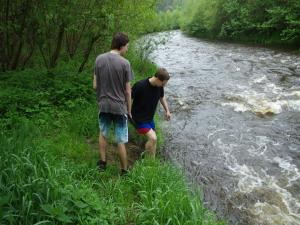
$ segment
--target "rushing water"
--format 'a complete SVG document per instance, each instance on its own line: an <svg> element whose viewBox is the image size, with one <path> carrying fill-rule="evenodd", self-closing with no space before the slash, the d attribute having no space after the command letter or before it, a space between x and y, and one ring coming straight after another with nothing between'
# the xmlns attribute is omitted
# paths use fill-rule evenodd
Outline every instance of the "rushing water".
<svg viewBox="0 0 300 225"><path fill-rule="evenodd" d="M230 224L246 224L291 225L300 224L300 61L300 57L292 54L264 48L250 47L234 44L209 42L184 36L180 31L173 31L169 33L161 33L148 37L155 41L164 37L166 43L157 45L156 49L151 55L152 60L157 64L166 68L172 76L166 88L166 93L173 116L171 122L162 122L166 138L165 155L175 163L183 168L189 178L202 185L205 204L220 216L227 219Z"/></svg>

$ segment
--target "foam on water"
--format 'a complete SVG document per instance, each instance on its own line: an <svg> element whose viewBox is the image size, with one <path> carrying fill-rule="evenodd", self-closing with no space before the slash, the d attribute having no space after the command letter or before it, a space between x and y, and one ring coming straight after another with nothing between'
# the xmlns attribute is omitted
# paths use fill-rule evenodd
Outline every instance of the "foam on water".
<svg viewBox="0 0 300 225"><path fill-rule="evenodd" d="M252 214L256 216L257 220L261 223L283 225L281 224L289 225L300 224L300 202L286 189L300 180L300 174L297 166L291 163L292 158L284 159L275 156L271 161L278 164L281 169L281 176L289 180L283 183L274 176L269 175L264 169L256 170L252 167L246 165L234 164L228 165L228 168L232 171L234 175L239 177L239 179L236 192L247 194L257 193L269 195L271 194L275 200L268 198L261 200L257 200L257 202L249 208ZM238 208L244 208L241 204Z"/></svg>
<svg viewBox="0 0 300 225"><path fill-rule="evenodd" d="M287 102L275 101L273 102L268 99L262 94L245 92L245 93L238 94L234 95L234 96L239 98L239 102L229 102L221 103L222 106L231 106L235 109L233 110L239 112L251 111L255 113L264 115L269 114L278 114L282 112L282 105L287 104Z"/></svg>
<svg viewBox="0 0 300 225"><path fill-rule="evenodd" d="M275 205L267 203L268 202L261 202L259 201L253 205L254 206L249 209L256 217L256 223L259 224L276 224L280 225L284 224L289 225L294 225L299 224L299 216L295 214L291 217L290 212L288 213L284 212L281 208Z"/></svg>
<svg viewBox="0 0 300 225"><path fill-rule="evenodd" d="M255 171L254 168L248 166L244 164L242 165L237 164L229 166L229 167L235 175L239 177L239 180L237 186L237 192L246 194L259 193L262 195L272 195L274 199L268 198L261 200L257 200L257 202L249 208L251 213L256 216L257 221L260 221L261 223L283 225L281 224L290 225L299 224L300 220L300 202L295 198L291 194L286 188L280 186L280 182L273 176L268 175L266 171L262 170L259 172ZM299 182L299 172L296 167L285 160L276 157L274 161L279 163L280 167L283 168L283 171L287 171L287 175L289 178L289 185L292 182ZM290 173L294 173L294 175L290 177ZM243 205L241 205L237 208L243 208Z"/></svg>
<svg viewBox="0 0 300 225"><path fill-rule="evenodd" d="M290 110L300 111L300 100L279 100L281 101L277 101L276 104L283 106L285 106Z"/></svg>
<svg viewBox="0 0 300 225"><path fill-rule="evenodd" d="M229 165L228 168L236 175L240 177L238 184L238 188L239 192L248 193L252 192L254 188L261 187L263 186L264 180L260 178L260 177L256 171L252 168L244 164L242 165L237 164L233 165Z"/></svg>
<svg viewBox="0 0 300 225"><path fill-rule="evenodd" d="M278 86L273 83L264 83L268 80L265 75L264 75L251 81L249 86L237 86L238 91L232 92L227 94L226 97L230 102L222 102L221 105L224 106L229 106L233 107L235 112L241 112L250 111L259 115L277 114L281 113L285 110L289 110L300 111L300 91L293 89L297 87L292 87L291 90L285 90L281 87ZM259 93L254 87L258 85L262 85L263 91Z"/></svg>
<svg viewBox="0 0 300 225"><path fill-rule="evenodd" d="M300 91L292 91L288 93L282 93L282 95L287 96L295 96L299 98L300 98Z"/></svg>
<svg viewBox="0 0 300 225"><path fill-rule="evenodd" d="M239 112L243 112L251 110L251 109L244 104L242 103L235 102L232 102L228 103L223 103L220 105L225 106L232 106L234 109L234 111Z"/></svg>
<svg viewBox="0 0 300 225"><path fill-rule="evenodd" d="M261 83L267 80L266 76L264 75L261 77L256 78L252 81L255 83Z"/></svg>
<svg viewBox="0 0 300 225"><path fill-rule="evenodd" d="M287 159L283 159L279 157L276 157L272 160L274 160L274 162L278 163L279 167L283 169L283 172L288 179L288 183L287 186L291 186L293 183L298 181L299 183L300 177L300 173L296 165L292 164L291 161L292 160L291 158Z"/></svg>

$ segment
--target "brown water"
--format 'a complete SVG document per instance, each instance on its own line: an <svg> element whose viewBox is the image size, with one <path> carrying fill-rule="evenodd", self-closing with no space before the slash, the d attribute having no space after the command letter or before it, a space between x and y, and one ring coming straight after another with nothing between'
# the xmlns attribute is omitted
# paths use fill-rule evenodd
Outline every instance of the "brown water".
<svg viewBox="0 0 300 225"><path fill-rule="evenodd" d="M165 141L164 154L177 165L183 168L190 180L199 183L203 188L203 198L207 207L215 211L220 217L228 219L229 224L254 224L291 225L300 224L300 61L300 57L283 52L264 48L250 47L234 44L209 42L184 36L180 31L172 31L146 37L155 40L164 39L165 44L158 44L156 49L151 55L151 59L157 64L166 68L170 71L172 77L166 88L166 93L173 114L172 121L162 123L165 135Z"/></svg>

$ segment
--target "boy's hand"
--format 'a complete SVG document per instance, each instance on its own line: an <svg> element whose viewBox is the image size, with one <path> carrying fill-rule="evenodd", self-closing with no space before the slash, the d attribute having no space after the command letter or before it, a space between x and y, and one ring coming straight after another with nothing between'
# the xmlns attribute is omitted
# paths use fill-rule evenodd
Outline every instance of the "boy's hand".
<svg viewBox="0 0 300 225"><path fill-rule="evenodd" d="M135 128L137 129L137 125L135 121L133 119L131 114L129 115L128 113L128 119L129 121L134 127Z"/></svg>
<svg viewBox="0 0 300 225"><path fill-rule="evenodd" d="M168 122L171 118L171 114L168 110L166 113L165 111L165 117Z"/></svg>

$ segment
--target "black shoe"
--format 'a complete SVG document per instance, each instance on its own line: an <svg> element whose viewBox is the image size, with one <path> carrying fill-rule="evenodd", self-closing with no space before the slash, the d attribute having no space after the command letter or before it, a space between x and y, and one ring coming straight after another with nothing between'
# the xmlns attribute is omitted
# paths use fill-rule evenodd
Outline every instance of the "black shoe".
<svg viewBox="0 0 300 225"><path fill-rule="evenodd" d="M128 172L130 171L123 169L121 169L120 176L124 176L128 175Z"/></svg>
<svg viewBox="0 0 300 225"><path fill-rule="evenodd" d="M106 170L106 163L107 165L106 161L99 160L97 163L98 169L101 173L102 172Z"/></svg>

